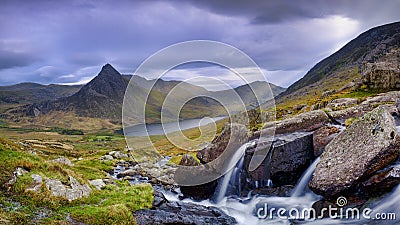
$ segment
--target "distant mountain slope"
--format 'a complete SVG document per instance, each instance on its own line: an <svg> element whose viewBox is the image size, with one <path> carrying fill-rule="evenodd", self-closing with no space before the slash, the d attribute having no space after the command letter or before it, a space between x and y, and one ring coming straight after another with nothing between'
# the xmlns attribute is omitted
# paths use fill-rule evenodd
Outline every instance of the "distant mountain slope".
<svg viewBox="0 0 400 225"><path fill-rule="evenodd" d="M48 122L49 118L53 115L61 115L66 113L71 117L75 115L79 117L109 119L116 122L121 120L122 116L122 109L125 92L130 79L131 79L134 86L136 95L132 96L137 103L146 101L146 96L139 93L147 93L153 81L137 76L122 75L109 64L105 64L97 76L75 93L66 97L26 105L8 111L8 116L18 121L20 116L36 117L40 117ZM184 119L197 118L207 116L212 116L225 115L226 111L222 105L211 98L203 97L203 95L208 96L212 96L230 101L231 95L233 91L237 91L238 95L242 98L247 108L251 108L257 106L255 97L248 85L244 85L231 90L227 90L216 92L212 92L200 87L191 84L178 81L167 81L161 80L157 80L148 97L146 104L146 122L150 123L159 122L161 113L160 113L164 100L169 92L174 88L177 95L173 97L172 101L169 106L170 112L167 108L167 115L173 116L173 112L179 105L179 99L185 99L193 94L201 96L191 100L185 104L180 113L179 118ZM267 82L254 82L251 85L260 97L261 102L271 98L265 89ZM274 96L286 89L274 85L270 85ZM231 102L235 107L240 105L235 102Z"/></svg>
<svg viewBox="0 0 400 225"><path fill-rule="evenodd" d="M35 83L21 83L16 85L6 86L0 86L0 105L7 104L29 104L36 103L49 100L53 100L64 97L70 96L79 91L82 86L80 85L69 86L67 85L57 85L53 84L49 85L43 85Z"/></svg>
<svg viewBox="0 0 400 225"><path fill-rule="evenodd" d="M393 49L400 47L400 22L397 22L373 28L363 33L348 43L338 51L318 63L302 78L289 87L286 91L279 96L277 102L279 103L300 100L304 103L313 98L320 96L323 92L333 90L338 90L346 84L361 77L360 71L365 63L371 62L375 61L389 52Z"/></svg>

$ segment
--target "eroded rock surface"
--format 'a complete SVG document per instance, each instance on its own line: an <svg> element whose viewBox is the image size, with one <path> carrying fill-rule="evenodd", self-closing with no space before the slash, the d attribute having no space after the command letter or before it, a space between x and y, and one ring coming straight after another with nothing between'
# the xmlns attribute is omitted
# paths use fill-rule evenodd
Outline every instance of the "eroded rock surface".
<svg viewBox="0 0 400 225"><path fill-rule="evenodd" d="M321 156L321 160L317 165L309 186L314 192L328 198L340 195L347 195L352 192L357 185L377 171L387 166L398 158L400 146L399 136L397 132L394 119L386 109L380 106L371 112L366 114L361 119L357 120L330 142Z"/></svg>

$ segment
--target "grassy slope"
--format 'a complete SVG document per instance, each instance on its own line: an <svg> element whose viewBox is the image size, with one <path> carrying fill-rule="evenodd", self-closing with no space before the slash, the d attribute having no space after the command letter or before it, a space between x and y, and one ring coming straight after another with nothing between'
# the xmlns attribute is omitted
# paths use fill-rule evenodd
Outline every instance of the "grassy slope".
<svg viewBox="0 0 400 225"><path fill-rule="evenodd" d="M118 186L108 185L100 191L92 187L92 192L89 197L71 202L51 196L44 186L39 194L24 191L27 187L31 187L32 183L31 174L37 174L49 178L55 178L67 183L68 176L71 175L84 184L93 179L105 178L108 170L112 169L117 160L106 162L99 161L100 157L111 151L124 149L126 144L123 136L110 133L88 133L84 135L63 135L53 132L47 132L30 129L11 129L3 126L0 130L0 136L8 139L0 138L0 185L5 184L10 179L15 168L21 167L29 171L29 173L19 177L17 183L9 189L3 185L0 194L0 223L5 222L20 224L38 223L43 224L69 224L65 221L68 214L74 220L89 224L134 224L132 212L139 209L151 207L153 200L151 185L140 185L130 186L127 182L117 181ZM182 148L174 146L164 135L152 136L151 140L159 153L166 156L172 156L172 163L178 163L183 155L188 153L194 155L196 151L188 151L181 148L196 150L213 139L216 134L220 132L226 119L217 122L216 127L209 125L200 130L196 128L184 131L184 135L192 142L182 141L178 143ZM75 164L71 167L51 162L49 161L60 156L68 157ZM135 143L134 150L148 151L148 147L144 146L144 137L135 137ZM46 212L48 217L39 219L40 212ZM30 147L15 143L29 143ZM28 152L35 149L36 155ZM179 133L172 133L175 138Z"/></svg>

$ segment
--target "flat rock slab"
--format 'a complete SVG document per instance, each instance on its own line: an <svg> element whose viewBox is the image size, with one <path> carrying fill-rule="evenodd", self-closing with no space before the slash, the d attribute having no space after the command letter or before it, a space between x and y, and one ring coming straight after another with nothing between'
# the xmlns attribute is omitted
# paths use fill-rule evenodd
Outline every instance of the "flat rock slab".
<svg viewBox="0 0 400 225"><path fill-rule="evenodd" d="M136 211L133 215L138 225L165 225L169 224L190 225L206 225L210 224L217 225L221 225L236 224L236 220L234 218L227 215L221 210L215 207L208 207L191 203L179 202L171 202L166 199L162 193L155 191L155 198L157 203L155 206L153 203L153 209L144 209Z"/></svg>
<svg viewBox="0 0 400 225"><path fill-rule="evenodd" d="M317 165L309 186L311 190L329 199L341 195L350 195L358 185L377 171L387 166L398 158L400 146L399 136L397 132L394 119L384 107L380 106L379 107L352 123L349 127L330 142L321 156L321 160Z"/></svg>

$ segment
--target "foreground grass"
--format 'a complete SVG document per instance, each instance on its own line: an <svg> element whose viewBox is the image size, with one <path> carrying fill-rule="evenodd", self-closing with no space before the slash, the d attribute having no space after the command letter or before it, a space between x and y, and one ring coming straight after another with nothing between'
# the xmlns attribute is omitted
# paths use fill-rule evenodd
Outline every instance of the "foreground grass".
<svg viewBox="0 0 400 225"><path fill-rule="evenodd" d="M0 224L68 224L72 221L78 221L87 224L136 224L132 215L135 210L151 207L153 200L153 190L150 184L143 184L132 186L126 181L116 181L116 185L108 185L101 190L92 187L92 192L89 197L71 202L61 198L52 196L44 185L39 193L25 190L33 185L32 174L38 174L46 178L58 179L67 183L68 176L72 176L85 185L89 179L106 178L106 170L113 168L113 162L102 162L97 159L107 152L111 146L116 148L120 143L86 142L78 143L74 153L57 149L48 149L44 155L42 150L35 155L30 153L24 148L9 140L0 138L0 182L1 186L0 199ZM82 160L74 161L74 166L59 165L50 161L56 154L82 157ZM29 172L19 177L14 185L6 184L12 176L13 172L18 166ZM41 216L44 210L46 212L45 216ZM71 221L66 220L69 216Z"/></svg>
<svg viewBox="0 0 400 225"><path fill-rule="evenodd" d="M127 153L125 148L126 144L124 136L108 131L98 133L87 132L77 135L67 135L75 132L60 132L61 128L10 128L6 126L0 128L0 137L8 137L0 139L0 224L68 224L76 222L81 222L87 224L136 224L132 214L136 210L152 207L153 200L153 190L150 184L144 184L132 186L126 181L115 181L115 184L109 184L99 191L93 187L89 197L69 202L64 199L52 196L44 185L39 193L25 191L33 185L32 174L38 174L44 178L58 179L64 183L68 183L68 177L72 176L83 184L88 184L88 180L107 178L107 172L120 160L100 161L99 158L111 151L123 151ZM195 128L183 131L185 139L178 141L177 145L171 143L165 135L150 136L152 143L159 155L172 156L171 163L179 163L183 154L190 154L195 155L197 151L214 138L221 130L226 120L220 120L215 125L211 124L201 129ZM148 151L147 141L145 137L134 137L133 151ZM18 166L29 172L18 178L14 185L6 185L12 176L13 172ZM50 161L63 155L71 160L74 166L61 165ZM173 138L179 137L179 132L168 135Z"/></svg>

